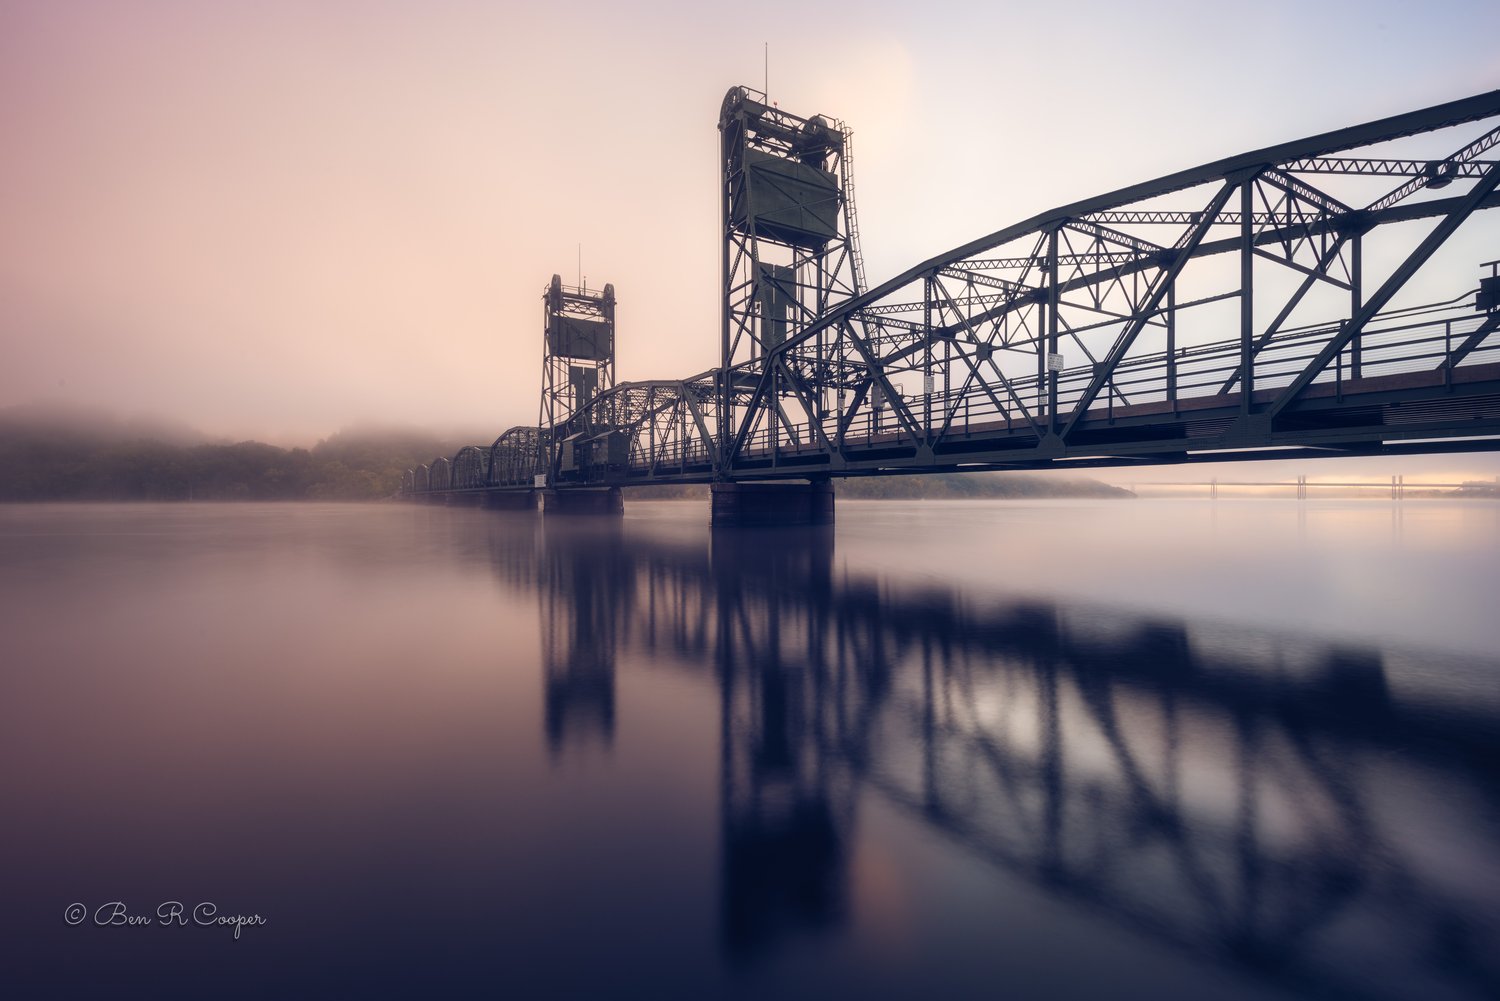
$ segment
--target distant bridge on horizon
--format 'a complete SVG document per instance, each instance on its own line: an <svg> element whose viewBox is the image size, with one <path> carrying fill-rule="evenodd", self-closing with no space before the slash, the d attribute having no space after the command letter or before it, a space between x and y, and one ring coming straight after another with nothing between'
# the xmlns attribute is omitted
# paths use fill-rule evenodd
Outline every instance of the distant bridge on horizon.
<svg viewBox="0 0 1500 1001"><path fill-rule="evenodd" d="M1219 489L1295 489L1297 499L1309 499L1311 489L1328 490L1389 491L1390 499L1403 500L1407 490L1440 492L1455 497L1482 498L1500 498L1500 478L1491 481L1473 480L1454 482L1415 481L1407 484L1404 474L1390 476L1389 484L1376 480L1352 481L1312 480L1305 476L1298 476L1294 481L1236 481L1213 479L1198 482L1178 481L1136 482L1131 485L1133 490L1139 487L1149 487L1183 489L1208 489L1210 498L1217 499Z"/></svg>
<svg viewBox="0 0 1500 1001"><path fill-rule="evenodd" d="M532 508L543 493L550 511L619 511L621 486L711 482L715 524L832 520L834 477L950 471L1061 468L1500 449L1500 259L1496 227L1484 210L1500 207L1500 90L1224 159L1047 212L921 263L871 289L866 283L855 204L852 131L839 120L783 112L756 90L730 89L720 111L722 256L721 366L681 379L614 382L616 290L567 287L555 275L544 296L542 398L537 422L406 472L401 490L408 498Z"/></svg>

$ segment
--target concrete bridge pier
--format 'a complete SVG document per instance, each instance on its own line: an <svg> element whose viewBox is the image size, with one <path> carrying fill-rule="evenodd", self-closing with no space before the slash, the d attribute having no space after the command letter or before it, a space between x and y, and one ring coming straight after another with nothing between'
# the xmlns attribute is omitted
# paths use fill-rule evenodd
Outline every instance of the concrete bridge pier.
<svg viewBox="0 0 1500 1001"><path fill-rule="evenodd" d="M538 506L538 490L491 490L484 494L483 507L488 510L507 511L536 511Z"/></svg>
<svg viewBox="0 0 1500 1001"><path fill-rule="evenodd" d="M804 483L792 482L728 482L711 484L711 524L715 526L826 525L834 523L834 493L831 481L825 478Z"/></svg>
<svg viewBox="0 0 1500 1001"><path fill-rule="evenodd" d="M551 489L543 492L543 516L564 515L589 515L618 517L623 515L623 499L620 487Z"/></svg>

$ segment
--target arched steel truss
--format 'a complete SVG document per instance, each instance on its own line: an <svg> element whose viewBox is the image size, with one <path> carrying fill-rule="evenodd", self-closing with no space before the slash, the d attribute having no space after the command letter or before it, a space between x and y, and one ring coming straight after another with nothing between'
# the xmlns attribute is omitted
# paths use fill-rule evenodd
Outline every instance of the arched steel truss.
<svg viewBox="0 0 1500 1001"><path fill-rule="evenodd" d="M658 380L623 384L604 394L593 405L563 425L562 434L599 434L624 431L630 440L628 474L667 479L703 479L717 472L714 429L721 410L718 371L712 370L681 381ZM588 478L617 475L619 471L592 469Z"/></svg>
<svg viewBox="0 0 1500 1001"><path fill-rule="evenodd" d="M416 493L445 491L474 491L501 488L532 488L536 477L547 469L546 447L552 437L536 427L521 426L509 429L488 446L468 445L461 448L450 458L441 456L429 466L425 465L403 472L402 493Z"/></svg>
<svg viewBox="0 0 1500 1001"><path fill-rule="evenodd" d="M496 438L489 449L488 484L495 487L533 485L536 473L542 471L543 451L548 435L537 427L521 426L509 429Z"/></svg>
<svg viewBox="0 0 1500 1001"><path fill-rule="evenodd" d="M470 445L460 449L451 460L451 488L457 490L489 486L489 451L482 446Z"/></svg>

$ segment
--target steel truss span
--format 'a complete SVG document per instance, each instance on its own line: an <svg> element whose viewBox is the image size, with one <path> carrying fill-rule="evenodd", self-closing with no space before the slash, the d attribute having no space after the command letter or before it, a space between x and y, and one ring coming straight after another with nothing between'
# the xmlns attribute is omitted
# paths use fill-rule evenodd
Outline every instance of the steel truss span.
<svg viewBox="0 0 1500 1001"><path fill-rule="evenodd" d="M1236 156L1066 206L991 233L866 290L853 202L852 133L836 119L792 117L747 88L735 88L721 112L725 286L722 367L683 380L623 383L599 394L549 433L619 438L606 461L581 463L570 473L577 484L875 475L921 471L1103 465L1500 447L1500 241L1491 209L1500 206L1500 90ZM452 471L426 470L429 490ZM419 492L423 470L407 477Z"/></svg>

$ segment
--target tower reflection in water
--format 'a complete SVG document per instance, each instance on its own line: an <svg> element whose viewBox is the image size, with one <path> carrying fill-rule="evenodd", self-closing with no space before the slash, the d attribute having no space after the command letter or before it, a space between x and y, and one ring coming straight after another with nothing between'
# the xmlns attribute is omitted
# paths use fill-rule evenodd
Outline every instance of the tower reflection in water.
<svg viewBox="0 0 1500 1001"><path fill-rule="evenodd" d="M499 529L490 538L493 564L511 583L539 591L546 676L544 718L550 747L613 739L616 655L630 649L657 663L716 674L721 718L722 940L731 959L752 962L788 934L838 927L850 917L850 853L864 798L877 796L975 857L1152 940L1306 994L1364 997L1500 997L1500 964L1493 949L1500 908L1493 891L1499 721L1487 709L1396 698L1381 653L1320 646L1286 637L1127 617L1093 609L1036 601L977 604L941 587L902 590L890 581L835 571L831 528L714 534L710 543L655 540L615 524L552 525L540 530Z"/></svg>
<svg viewBox="0 0 1500 1001"><path fill-rule="evenodd" d="M557 756L568 741L582 743L594 738L608 748L614 735L615 661L622 610L632 605L628 591L632 578L622 563L619 533L607 531L593 535L590 544L578 546L558 545L542 547L540 577L541 644L544 672L545 731L550 751Z"/></svg>

